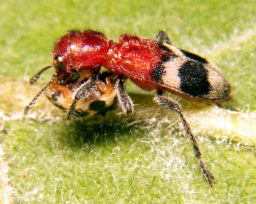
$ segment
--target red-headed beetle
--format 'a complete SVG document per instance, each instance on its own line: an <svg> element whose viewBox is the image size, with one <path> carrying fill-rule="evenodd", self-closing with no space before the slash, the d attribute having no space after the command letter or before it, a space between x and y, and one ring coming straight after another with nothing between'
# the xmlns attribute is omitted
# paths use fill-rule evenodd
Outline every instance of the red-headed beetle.
<svg viewBox="0 0 256 204"><path fill-rule="evenodd" d="M199 161L200 167L210 186L213 186L214 177L207 169L201 158L201 152L188 124L185 119L178 104L173 100L162 95L165 91L179 95L184 98L199 101L215 103L225 101L231 98L230 94L231 90L230 85L218 68L212 64L206 59L193 53L178 48L172 45L168 36L164 31L160 31L157 35L155 40L146 39L130 34L124 34L120 36L118 44L109 39L102 33L90 30L80 31L74 30L67 33L56 42L53 52L53 65L56 71L52 79L32 101L25 109L25 115L40 94L49 87L52 83L56 83L60 86L67 86L71 83L77 83L77 79L81 82L74 96L67 117L70 120L77 111L76 105L81 101L85 101L90 98L95 92L95 85L97 82L101 67L104 67L117 76L113 85L117 100L117 102L123 113L133 113L133 104L125 89L127 77L138 86L143 89L149 91L156 90L157 94L154 101L166 108L178 113L189 136L192 143L195 154ZM31 78L30 82L33 83L38 79L42 72L52 66L47 66Z"/></svg>

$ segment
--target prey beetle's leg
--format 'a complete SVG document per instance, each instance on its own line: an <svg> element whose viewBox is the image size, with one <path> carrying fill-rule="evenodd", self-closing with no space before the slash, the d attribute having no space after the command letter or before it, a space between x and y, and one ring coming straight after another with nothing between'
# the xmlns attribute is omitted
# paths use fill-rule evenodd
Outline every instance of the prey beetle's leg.
<svg viewBox="0 0 256 204"><path fill-rule="evenodd" d="M125 90L125 87L127 78L124 76L119 76L116 83L115 87L117 92L117 96L118 104L124 114L133 113L133 103L129 96Z"/></svg>
<svg viewBox="0 0 256 204"><path fill-rule="evenodd" d="M206 167L201 158L201 153L196 140L190 129L189 125L185 119L182 113L180 106L173 100L169 98L160 95L163 93L159 92L158 92L157 96L154 99L157 103L168 109L169 109L178 113L186 130L186 131L190 138L195 154L195 155L199 161L199 164L203 174L206 179L211 187L213 186L213 182L214 178L210 171L208 171Z"/></svg>

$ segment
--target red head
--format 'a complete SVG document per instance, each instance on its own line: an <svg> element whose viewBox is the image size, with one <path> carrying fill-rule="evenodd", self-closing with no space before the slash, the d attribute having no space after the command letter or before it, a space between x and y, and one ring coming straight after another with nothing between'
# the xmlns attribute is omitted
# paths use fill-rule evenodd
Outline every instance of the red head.
<svg viewBox="0 0 256 204"><path fill-rule="evenodd" d="M89 30L83 31L74 30L69 32L65 35L59 39L55 45L53 52L53 64L59 74L63 73L69 75L71 72L76 71L81 72L81 70L85 68L87 69L94 70L100 67L105 59L112 43L105 35L99 32Z"/></svg>

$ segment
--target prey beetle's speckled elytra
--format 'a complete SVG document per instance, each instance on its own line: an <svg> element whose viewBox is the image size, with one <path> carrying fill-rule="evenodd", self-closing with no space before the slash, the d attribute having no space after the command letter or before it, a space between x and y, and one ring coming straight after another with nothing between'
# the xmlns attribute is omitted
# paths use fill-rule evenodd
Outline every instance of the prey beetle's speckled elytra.
<svg viewBox="0 0 256 204"><path fill-rule="evenodd" d="M116 93L114 89L114 85L117 80L117 75L110 72L100 72L97 76L93 84L93 90L89 97L78 101L75 108L75 112L76 116L92 116L96 114L103 114L107 111L112 108L116 101ZM71 83L64 86L59 84L58 81L54 81L45 91L46 97L56 106L60 108L65 110L69 110L75 98L76 93L78 92L81 87L81 81L78 80L75 84ZM88 78L84 78L83 83L87 82Z"/></svg>
<svg viewBox="0 0 256 204"><path fill-rule="evenodd" d="M207 169L202 160L200 150L193 134L181 111L180 106L173 100L162 95L165 91L179 95L184 98L199 101L215 103L225 101L231 98L230 91L231 93L230 85L217 67L212 64L206 59L193 53L177 48L171 44L170 39L164 31L160 31L157 35L155 40L146 39L130 34L124 34L120 36L118 44L109 39L102 33L90 30L80 31L74 30L69 32L58 40L53 51L53 65L56 71L52 79L38 94L25 109L24 113L26 114L40 94L45 90L47 96L55 105L68 110L67 118L70 119L78 112L85 112L90 111L89 104L97 103L111 92L113 96L110 101L110 107L114 102L115 97L118 105L125 114L133 112L133 103L125 89L127 77L138 86L147 91L157 90L157 94L154 101L166 108L178 113L190 139L201 169L210 186L213 186L214 177ZM43 72L52 66L47 66L31 78L30 82L34 83ZM104 75L100 70L102 66L110 71L110 74L103 79L99 79ZM101 87L102 83L106 88L109 92L104 92ZM81 104L88 108L81 108ZM67 97L71 93L73 97Z"/></svg>

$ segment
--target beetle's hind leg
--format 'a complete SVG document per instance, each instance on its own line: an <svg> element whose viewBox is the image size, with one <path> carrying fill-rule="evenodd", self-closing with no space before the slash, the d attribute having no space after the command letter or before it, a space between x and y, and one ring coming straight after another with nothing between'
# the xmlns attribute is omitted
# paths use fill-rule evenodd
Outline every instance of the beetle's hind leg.
<svg viewBox="0 0 256 204"><path fill-rule="evenodd" d="M202 160L202 155L199 148L196 140L190 129L189 125L185 119L182 113L180 106L173 100L169 98L162 96L162 93L160 92L159 91L157 95L154 99L157 103L170 110L174 111L179 114L180 117L187 133L189 135L195 154L195 155L199 161L199 164L203 174L206 179L211 187L213 186L213 184L214 176L210 173L212 172L208 171Z"/></svg>

